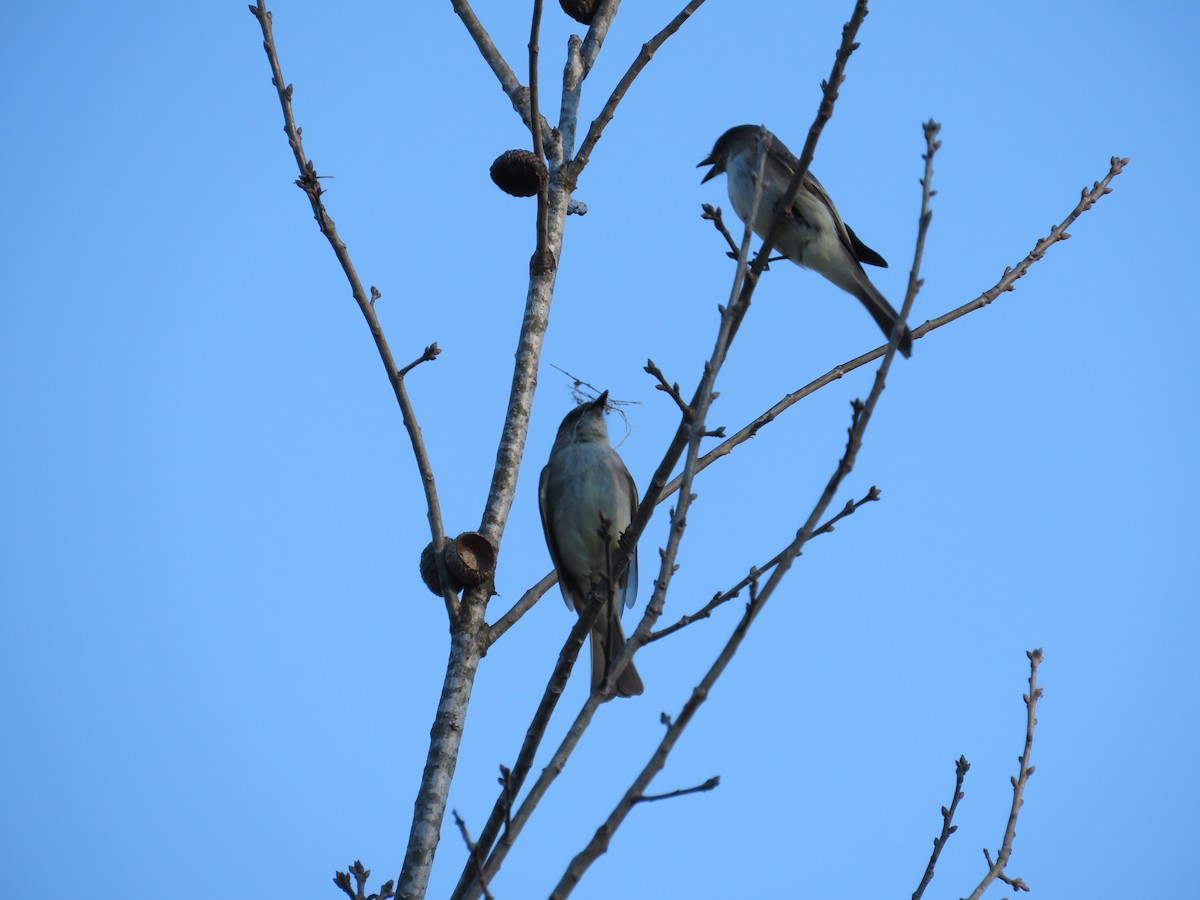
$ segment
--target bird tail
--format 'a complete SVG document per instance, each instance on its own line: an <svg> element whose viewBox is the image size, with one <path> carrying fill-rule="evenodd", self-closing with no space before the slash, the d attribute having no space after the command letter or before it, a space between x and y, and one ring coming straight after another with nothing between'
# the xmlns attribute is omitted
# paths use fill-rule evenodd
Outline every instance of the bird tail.
<svg viewBox="0 0 1200 900"><path fill-rule="evenodd" d="M619 610L616 610L604 617L605 621L597 622L591 633L592 691L597 690L606 678L612 661L622 654L625 646L625 639L619 616ZM642 694L644 690L644 685L631 660L612 687L612 696L630 697Z"/></svg>
<svg viewBox="0 0 1200 900"><path fill-rule="evenodd" d="M889 340L899 317L896 311L860 268L858 273L861 277L855 279L852 286L841 285L858 299L866 308L885 335ZM906 358L910 357L912 352L912 337L910 329L905 324L898 347L900 353Z"/></svg>

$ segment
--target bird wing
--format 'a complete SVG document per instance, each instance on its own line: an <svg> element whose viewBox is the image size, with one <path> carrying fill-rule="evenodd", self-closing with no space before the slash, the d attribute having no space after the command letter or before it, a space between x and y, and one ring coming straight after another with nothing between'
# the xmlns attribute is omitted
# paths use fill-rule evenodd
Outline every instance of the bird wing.
<svg viewBox="0 0 1200 900"><path fill-rule="evenodd" d="M864 244L844 222L832 200L818 180L810 172L805 175L802 191L806 189L822 204L830 211L840 241L849 254L858 261L880 267L887 267L887 263L881 255ZM799 210L793 204L793 213L799 215Z"/></svg>
<svg viewBox="0 0 1200 900"><path fill-rule="evenodd" d="M856 257L860 262L883 268L888 268L888 263L882 256L862 242L848 225L845 225L850 240Z"/></svg>
<svg viewBox="0 0 1200 900"><path fill-rule="evenodd" d="M549 496L551 492L550 479L550 466L548 465L542 469L539 482L539 510L547 545L555 571L558 575L560 590L568 609L575 609L572 598L575 594L582 600L586 600L586 595L578 589L570 575L560 561L560 556L555 538L555 531L552 515L554 505L553 498Z"/></svg>
<svg viewBox="0 0 1200 900"><path fill-rule="evenodd" d="M632 607L636 601L638 586L638 564L637 549L636 544L633 548L632 553L623 584L621 586L621 595L625 607ZM636 513L639 501L636 483L621 460L614 451L615 462L620 468L627 486L630 499L630 512L631 520Z"/></svg>

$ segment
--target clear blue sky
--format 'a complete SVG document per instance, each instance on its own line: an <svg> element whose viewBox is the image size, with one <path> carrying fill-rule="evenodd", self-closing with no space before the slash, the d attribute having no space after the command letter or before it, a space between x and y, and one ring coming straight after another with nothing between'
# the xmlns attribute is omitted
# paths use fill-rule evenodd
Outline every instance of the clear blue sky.
<svg viewBox="0 0 1200 900"><path fill-rule="evenodd" d="M1056 4L877 3L813 167L858 235L892 262L875 283L900 298L916 232L923 119L943 122L933 221L914 324L945 312L988 287L1066 214L1115 153L1133 158L1113 190L1009 295L924 340L896 367L845 497L878 484L884 498L809 547L654 786L665 791L721 775L718 791L637 809L576 897L907 897L920 879L960 753L972 762L958 825L930 897L964 896L1002 835L1024 725L1025 649L1045 647L1040 727L1011 869L1044 897L1187 896L1200 809L1196 557L1197 370L1192 181L1198 132L1196 8L1072 1ZM359 857L385 878L397 872L446 655L445 610L417 581L417 554L428 538L418 478L393 398L359 312L299 190L257 28L244 3L10 4L0 15L3 199L0 350L4 481L0 517L0 862L7 896L336 898L331 873ZM446 352L410 378L451 534L477 526L491 470L532 250L533 204L503 196L487 178L492 158L528 137L448 4L277 2L276 35L310 156L327 180L327 201L402 360L436 339ZM711 1L655 58L610 125L576 193L591 213L570 220L527 455L498 573L496 615L549 568L536 508L536 477L570 397L553 362L631 401L625 462L644 486L676 418L641 368L648 356L690 390L709 351L733 269L698 204L727 204L723 178L702 186L695 165L730 124L765 123L798 151L850 5ZM870 389L863 369L810 399L702 476L667 620L692 610L785 544L824 484L842 446L851 399ZM498 897L543 897L639 768L732 627L737 605L638 656L646 696L607 705L495 884ZM764 280L725 372L711 422L732 428L880 338L859 304L812 274L779 263ZM451 802L478 832L571 620L552 594L483 660ZM641 43L676 11L676 2L626 3L584 94L588 121ZM508 0L476 5L502 51L521 68L529 21ZM548 2L542 52L546 106L556 108L565 37L577 27ZM430 897L444 896L465 855L452 825L445 831ZM645 536L642 599L665 528L660 516ZM578 708L585 685L574 679L562 709Z"/></svg>

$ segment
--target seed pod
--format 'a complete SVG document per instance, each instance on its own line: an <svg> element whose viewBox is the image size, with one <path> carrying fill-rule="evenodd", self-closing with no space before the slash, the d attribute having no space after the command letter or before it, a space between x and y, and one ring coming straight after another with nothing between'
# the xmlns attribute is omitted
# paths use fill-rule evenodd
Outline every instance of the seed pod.
<svg viewBox="0 0 1200 900"><path fill-rule="evenodd" d="M600 0L559 0L561 7L566 14L581 24L590 25L594 16Z"/></svg>
<svg viewBox="0 0 1200 900"><path fill-rule="evenodd" d="M548 184L548 172L544 162L531 151L522 149L513 149L504 152L494 161L490 169L490 175L495 184L510 195L521 197L534 196Z"/></svg>
<svg viewBox="0 0 1200 900"><path fill-rule="evenodd" d="M475 532L465 532L445 545L444 556L451 578L467 587L480 585L494 575L496 560L495 549L487 539Z"/></svg>
<svg viewBox="0 0 1200 900"><path fill-rule="evenodd" d="M422 580L432 593L441 597L441 591L434 552L434 545L432 540L423 550L420 556L419 569ZM456 584L454 576L449 574L451 586L455 593L462 589L462 584ZM448 536L443 538L443 554L453 543Z"/></svg>

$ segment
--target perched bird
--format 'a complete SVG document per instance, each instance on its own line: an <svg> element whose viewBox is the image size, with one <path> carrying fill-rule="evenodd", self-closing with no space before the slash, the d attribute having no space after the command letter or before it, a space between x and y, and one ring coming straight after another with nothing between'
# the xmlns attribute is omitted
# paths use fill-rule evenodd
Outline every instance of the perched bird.
<svg viewBox="0 0 1200 900"><path fill-rule="evenodd" d="M813 270L860 300L885 334L889 338L899 315L868 278L860 263L884 267L888 264L879 254L867 247L843 221L832 201L816 178L806 171L797 195L776 233L775 248L796 264ZM711 154L697 166L711 166L702 183L724 172L727 176L729 196L736 214L745 222L752 207L760 142L771 137L764 161L764 186L753 230L760 237L765 238L788 185L795 173L798 161L781 141L761 126L741 125L728 130L716 141ZM905 357L911 356L911 334L906 326L898 347Z"/></svg>
<svg viewBox="0 0 1200 900"><path fill-rule="evenodd" d="M627 570L610 595L608 565L615 556L620 537L628 527L639 502L635 483L615 449L611 446L603 416L608 397L606 391L594 401L580 405L567 414L560 425L547 465L542 469L539 487L539 505L546 541L566 604L581 614L586 610L591 592L599 589L607 599L591 630L592 690L596 690L606 678L612 661L624 651L625 639L620 620L623 605L633 606L637 590L637 559L635 550ZM631 661L612 686L613 695L627 697L643 693L643 684Z"/></svg>

